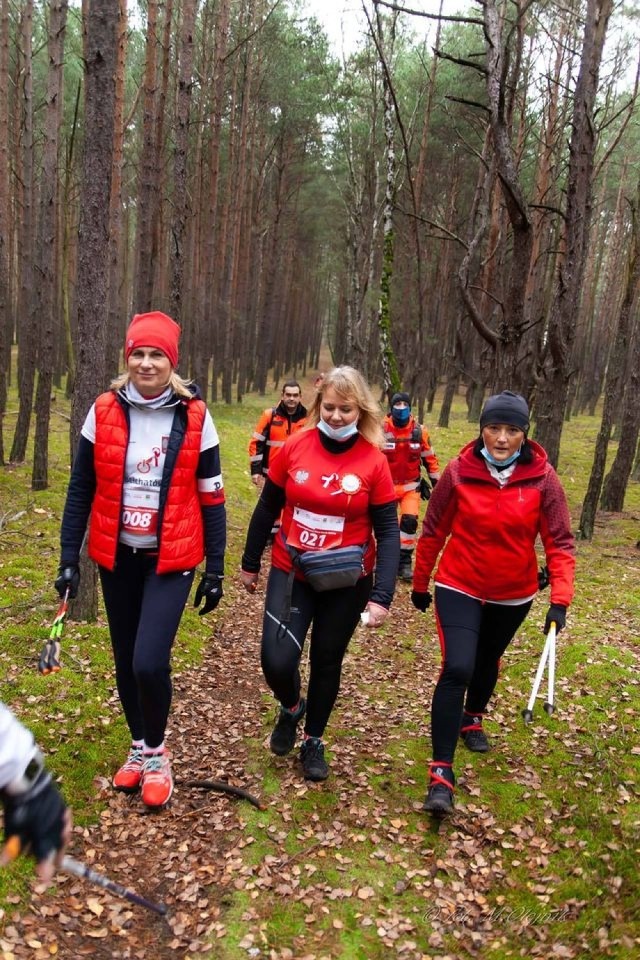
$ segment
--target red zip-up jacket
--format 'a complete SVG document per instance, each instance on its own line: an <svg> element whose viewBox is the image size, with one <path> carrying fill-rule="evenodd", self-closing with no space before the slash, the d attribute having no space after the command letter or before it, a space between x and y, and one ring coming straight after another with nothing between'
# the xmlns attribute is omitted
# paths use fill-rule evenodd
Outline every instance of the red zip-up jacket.
<svg viewBox="0 0 640 960"><path fill-rule="evenodd" d="M503 487L491 476L483 458L473 453L475 441L463 448L458 456L448 464L431 497L417 546L413 586L417 592L426 592L439 554L444 547L435 576L437 582L486 601L504 601L521 599L536 594L538 565L535 549L536 537L541 536L550 573L551 603L568 606L572 600L575 568L574 539L570 526L570 517L564 490L542 447L529 440L535 458L531 464L517 463L515 470Z"/></svg>

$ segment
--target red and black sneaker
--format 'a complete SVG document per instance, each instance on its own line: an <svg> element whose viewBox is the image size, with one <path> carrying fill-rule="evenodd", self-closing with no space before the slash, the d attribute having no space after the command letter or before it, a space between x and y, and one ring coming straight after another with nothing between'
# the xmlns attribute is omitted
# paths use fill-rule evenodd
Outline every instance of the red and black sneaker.
<svg viewBox="0 0 640 960"><path fill-rule="evenodd" d="M454 800L453 795L455 783L455 777L450 763L444 763L432 762L429 766L430 779L427 796L422 809L439 817L452 813L454 808Z"/></svg>
<svg viewBox="0 0 640 960"><path fill-rule="evenodd" d="M470 714L465 710L462 717L460 732L460 736L467 748L474 752L486 753L491 749L489 741L482 728L483 714Z"/></svg>

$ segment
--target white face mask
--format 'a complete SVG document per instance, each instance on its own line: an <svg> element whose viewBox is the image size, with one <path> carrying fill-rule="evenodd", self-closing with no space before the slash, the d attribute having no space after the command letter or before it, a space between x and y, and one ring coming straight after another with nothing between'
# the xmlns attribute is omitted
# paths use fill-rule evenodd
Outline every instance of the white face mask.
<svg viewBox="0 0 640 960"><path fill-rule="evenodd" d="M519 448L516 452L506 459L502 460L498 460L489 453L489 452L484 445L480 452L487 462L498 467L505 467L513 463L520 455L522 447Z"/></svg>
<svg viewBox="0 0 640 960"><path fill-rule="evenodd" d="M317 425L319 430L329 438L338 442L342 442L348 439L357 433L357 420L342 427L333 428L321 418Z"/></svg>

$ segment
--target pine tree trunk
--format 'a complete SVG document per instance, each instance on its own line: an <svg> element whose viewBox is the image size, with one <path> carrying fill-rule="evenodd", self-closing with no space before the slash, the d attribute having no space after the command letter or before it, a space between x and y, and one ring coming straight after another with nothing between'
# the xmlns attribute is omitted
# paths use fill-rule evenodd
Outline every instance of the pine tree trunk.
<svg viewBox="0 0 640 960"><path fill-rule="evenodd" d="M48 33L48 53L49 67L45 108L44 137L38 235L36 250L38 283L34 292L33 324L38 330L39 349L37 366L38 372L35 407L36 416L32 484L32 490L42 490L48 487L48 446L54 358L54 338L59 335L61 324L56 309L57 276L56 247L58 188L59 175L58 162L60 124L63 99L63 77L64 45L68 5L67 0L51 0Z"/></svg>
<svg viewBox="0 0 640 960"><path fill-rule="evenodd" d="M604 475L609 440L616 411L620 408L621 388L627 359L632 343L634 321L633 308L640 290L640 183L634 206L634 226L629 254L626 287L608 366L605 390L605 398L601 424L595 448L595 455L586 496L583 505L579 528L582 538L591 539L593 535L597 505ZM615 481L611 481L608 493L608 502L622 503L625 493L611 492ZM633 453L629 461L633 466Z"/></svg>
<svg viewBox="0 0 640 960"><path fill-rule="evenodd" d="M9 30L9 7L8 0L0 0L0 466L5 464L4 445L4 421L7 399L7 372L10 367L10 331L12 327L12 305L10 291L9 251L7 239L10 234L9 189Z"/></svg>
<svg viewBox="0 0 640 960"><path fill-rule="evenodd" d="M37 350L37 344L32 307L33 285L34 216L33 99L32 41L33 0L26 0L21 17L20 33L23 61L23 84L22 143L20 180L22 184L22 213L19 245L20 267L20 294L18 314L18 371L19 409L10 456L10 461L24 461L31 419Z"/></svg>
<svg viewBox="0 0 640 960"><path fill-rule="evenodd" d="M598 78L608 21L614 0L588 0L580 68L575 92L567 189L565 252L559 267L549 324L548 336L549 350L541 375L536 404L536 438L545 448L552 464L557 465L569 384L576 323L576 306L580 303L587 252L592 206L593 175L595 148L594 106L598 87Z"/></svg>
<svg viewBox="0 0 640 960"><path fill-rule="evenodd" d="M152 309L153 281L153 224L156 199L156 189L159 177L158 170L159 159L156 155L155 146L156 121L157 53L158 41L157 36L158 0L148 0L147 13L144 80L143 91L142 147L136 212L137 216L135 281L133 307L134 313L147 312Z"/></svg>
<svg viewBox="0 0 640 960"><path fill-rule="evenodd" d="M128 30L127 17L127 0L119 0L120 6L117 65L114 93L114 135L109 224L109 262L108 333L106 353L106 373L108 378L114 377L118 370L120 353L124 339L124 329L127 318L122 316L120 287L123 281L124 263L122 244L123 215L122 206L122 176L124 141L124 109L125 75Z"/></svg>
<svg viewBox="0 0 640 960"><path fill-rule="evenodd" d="M187 157L189 146L189 123L193 90L194 31L196 11L196 0L183 0L179 47L179 68L176 117L174 133L173 216L171 231L170 258L170 314L181 325L183 321L184 272L185 240L187 226L187 221L190 217L189 195L187 189Z"/></svg>
<svg viewBox="0 0 640 960"><path fill-rule="evenodd" d="M119 0L103 0L90 4L86 25L85 104L85 131L82 166L77 289L77 371L71 418L71 437L72 455L76 449L85 416L98 391L105 388L105 343L106 337L105 310L108 294L109 260L109 217L115 119L115 89L120 9ZM83 620L95 620L97 612L96 570L94 564L85 560L81 566L82 574L81 591L74 605L74 615Z"/></svg>

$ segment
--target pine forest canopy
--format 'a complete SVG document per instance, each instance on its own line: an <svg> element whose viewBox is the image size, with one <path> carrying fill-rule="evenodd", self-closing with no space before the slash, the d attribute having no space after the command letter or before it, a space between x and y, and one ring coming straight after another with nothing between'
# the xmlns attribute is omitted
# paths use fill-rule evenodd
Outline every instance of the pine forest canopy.
<svg viewBox="0 0 640 960"><path fill-rule="evenodd" d="M172 314L183 326L180 372L196 379L208 400L239 401L247 391L268 392L283 376L317 369L325 344L335 362L351 362L389 391L403 384L423 409L443 386L442 426L454 391L464 387L473 420L488 389L519 389L533 404L539 434L555 461L563 419L575 411L590 411L609 390L613 426L631 430L632 462L639 429L626 404L638 354L637 210L640 155L637 92L638 42L632 13L605 0L568 3L470 3L440 19L418 17L381 0L362 4L368 33L343 62L336 57L320 24L299 3L274 0L101 0L101 4L0 0L0 425L4 411L12 345L17 344L20 409L9 459L24 459L32 413L36 421L34 487L47 484L46 438L52 385L66 383L74 398L72 439L96 389L106 385L119 367L123 332L131 314L154 308Z"/></svg>

